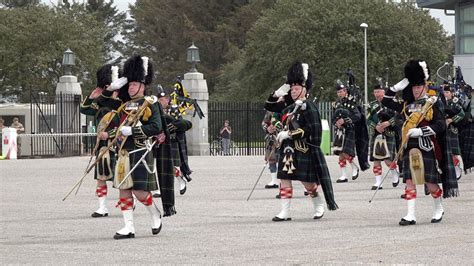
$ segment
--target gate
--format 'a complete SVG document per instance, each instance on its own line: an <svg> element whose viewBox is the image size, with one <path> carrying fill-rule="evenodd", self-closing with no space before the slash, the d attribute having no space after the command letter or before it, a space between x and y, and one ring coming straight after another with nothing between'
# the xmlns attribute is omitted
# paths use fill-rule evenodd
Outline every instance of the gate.
<svg viewBox="0 0 474 266"><path fill-rule="evenodd" d="M62 94L48 95L42 92L31 91L30 111L31 121L31 156L76 156L81 155L82 143L81 136L73 134L81 132L80 114L79 110L81 99L81 95ZM62 137L60 133L70 133Z"/></svg>
<svg viewBox="0 0 474 266"><path fill-rule="evenodd" d="M264 103L240 102L209 102L208 108L209 120L209 133L210 155L222 155L222 144L219 136L219 132L223 125L225 120L229 120L232 131L231 138L230 155L264 155L265 147L264 139L265 133L262 128L261 123L265 114ZM319 102L318 106L321 115L321 119L329 120L330 130L332 133L332 127L330 122L332 114L331 102Z"/></svg>

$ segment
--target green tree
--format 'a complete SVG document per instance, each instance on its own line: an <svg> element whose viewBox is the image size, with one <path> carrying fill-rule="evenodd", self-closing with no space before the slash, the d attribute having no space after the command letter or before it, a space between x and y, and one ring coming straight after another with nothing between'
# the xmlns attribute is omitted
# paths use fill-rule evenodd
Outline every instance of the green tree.
<svg viewBox="0 0 474 266"><path fill-rule="evenodd" d="M272 5L275 1L223 0L138 0L130 11L132 19L129 23L125 35L129 48L125 55L139 54L146 55L152 58L159 73L158 81L166 85L172 84L176 76L185 72L191 67L186 61L186 49L193 41L200 50L201 62L198 66L198 70L206 75L210 92L213 91L215 81L222 64L239 57L239 51L243 46L247 30L251 27L262 11Z"/></svg>
<svg viewBox="0 0 474 266"><path fill-rule="evenodd" d="M114 1L105 2L104 0L88 0L85 8L87 12L94 16L97 20L99 24L103 26L104 30L103 43L103 48L105 52L105 57L106 61L109 61L120 56L125 49L125 45L122 38L121 39L119 34L124 30L126 19L126 12L121 12L113 5Z"/></svg>
<svg viewBox="0 0 474 266"><path fill-rule="evenodd" d="M439 22L429 16L428 11L420 10L409 4L397 4L374 0L359 1L355 0L338 1L316 0L280 0L257 21L249 32L241 57L223 67L217 86L216 94L212 95L214 99L239 99L246 100L257 99L261 100L267 97L271 91L283 84L282 76L286 74L287 69L295 59L299 59L309 63L315 76L314 88L326 87L321 99L332 99L335 95L333 88L337 79L345 79L346 68L352 68L359 86L363 83L364 59L364 39L363 32L359 26L363 22L368 23L368 82L369 92L375 82L375 78L382 75L385 68L391 69L390 75L392 84L402 78L404 64L411 58L426 59L433 75L440 62L446 61L453 52L453 46Z"/></svg>
<svg viewBox="0 0 474 266"><path fill-rule="evenodd" d="M0 9L0 68L0 94L6 94L11 93L19 95L22 101L28 101L30 89L40 90L53 95L59 78L62 74L61 63L63 52L69 47L76 55L76 65L74 72L82 83L82 87L87 89L95 85L95 71L104 61L104 55L102 41L103 29L91 15L86 14L77 6L72 6L68 9L58 8L51 8L41 5L21 8L5 9Z"/></svg>

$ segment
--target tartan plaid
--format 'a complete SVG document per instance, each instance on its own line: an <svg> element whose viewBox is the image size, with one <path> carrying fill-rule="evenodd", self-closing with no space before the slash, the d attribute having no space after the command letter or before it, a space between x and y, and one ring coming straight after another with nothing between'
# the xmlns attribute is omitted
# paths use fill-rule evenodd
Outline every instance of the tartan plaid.
<svg viewBox="0 0 474 266"><path fill-rule="evenodd" d="M161 195L162 204L164 213L163 216L170 216L176 214L175 206L174 185L174 167L171 159L172 157L172 151L171 143L170 134L166 126L162 128L165 133L166 137L166 141L155 148L155 155L157 167L158 175L158 179ZM160 105L159 107L160 117L162 125L166 125L166 121L165 114Z"/></svg>
<svg viewBox="0 0 474 266"><path fill-rule="evenodd" d="M449 125L447 129L446 135L451 147L452 154L457 155L461 155L461 152L459 142L459 137L457 128L455 128L451 125Z"/></svg>
<svg viewBox="0 0 474 266"><path fill-rule="evenodd" d="M353 157L354 157L356 153L355 148L355 131L354 127L346 127L344 133L344 141L343 146L342 153L345 153Z"/></svg>
<svg viewBox="0 0 474 266"><path fill-rule="evenodd" d="M428 152L420 149L423 157L424 171L425 175L425 182L432 183L436 184L441 182L436 166L436 161L435 156L433 150ZM404 150L403 161L403 177L404 183L408 179L412 179L411 176L410 166L409 159L409 150L412 148L419 148L416 143L415 145L409 145L407 149ZM415 139L417 144L418 139Z"/></svg>
<svg viewBox="0 0 474 266"><path fill-rule="evenodd" d="M95 118L95 124L98 125L103 117L111 109L101 105L96 104L93 99L87 97L80 106L80 113L87 115L94 116ZM116 162L115 153L110 151L110 159L111 169L115 169L115 164ZM101 148L108 145L107 140L100 140L95 155L97 156ZM94 171L94 179L97 180L98 173L97 164ZM113 174L112 177L106 181L113 181Z"/></svg>
<svg viewBox="0 0 474 266"><path fill-rule="evenodd" d="M131 177L133 180L133 190L139 190L150 191L157 190L158 188L155 176L153 173L149 173L144 164L145 162L150 170L152 170L154 165L153 159L153 152L149 152L146 156L144 162L140 163L138 162L142 156L147 150L143 150L130 154L129 158L130 162L130 166L132 167L139 163L136 169L132 172Z"/></svg>
<svg viewBox="0 0 474 266"><path fill-rule="evenodd" d="M370 168L370 164L368 162L369 141L369 137L365 115L363 110L361 106L357 106L357 108L360 113L360 120L356 121L354 129L355 131L355 148L358 158L359 165L361 170L364 171Z"/></svg>
<svg viewBox="0 0 474 266"><path fill-rule="evenodd" d="M472 167L474 167L474 121L469 122L465 127L460 128L459 139L460 143L464 143L461 147L461 154L463 161L464 166L464 170L466 170Z"/></svg>
<svg viewBox="0 0 474 266"><path fill-rule="evenodd" d="M113 181L115 165L116 165L116 156L115 152L109 150L110 157L110 166L112 170L112 173L111 178L106 180L107 181ZM95 154L97 158L97 156L101 148L105 146L106 147L108 143L106 140L101 140L99 143L97 150ZM96 165L94 173L94 179L97 180L98 174L98 172L97 165ZM98 165L100 163L99 161Z"/></svg>
<svg viewBox="0 0 474 266"><path fill-rule="evenodd" d="M192 172L189 166L188 159L188 154L186 136L185 131L189 130L192 127L190 127L184 131L181 131L177 132L177 138L179 147L180 163L180 169L182 174L186 176L189 176ZM188 121L191 126L191 122L187 120L185 121Z"/></svg>
<svg viewBox="0 0 474 266"><path fill-rule="evenodd" d="M286 145L294 146L294 140L286 139L280 147L280 152L277 178L284 179L298 180L308 182L315 182L321 185L324 193L328 209L331 210L336 210L338 207L334 199L334 195L330 175L323 152L320 147L321 142L322 130L321 120L319 111L314 103L306 100L306 109L302 110L300 109L294 117L294 123L289 123L290 129L296 129L292 127L297 124L299 128L303 128L305 131L303 140L301 141L306 143L309 149L306 153L304 153L295 149L294 157L296 169L292 175L288 175L287 173L282 171L284 154L283 155L283 150Z"/></svg>
<svg viewBox="0 0 474 266"><path fill-rule="evenodd" d="M173 164L173 166L178 167L180 166L181 162L179 150L179 146L178 141L175 136L171 138L171 158L170 158Z"/></svg>

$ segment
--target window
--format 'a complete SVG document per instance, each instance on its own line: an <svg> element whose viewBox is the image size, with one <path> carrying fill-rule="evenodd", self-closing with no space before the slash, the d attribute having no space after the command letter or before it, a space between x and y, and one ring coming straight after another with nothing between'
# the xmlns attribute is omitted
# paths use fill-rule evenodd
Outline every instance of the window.
<svg viewBox="0 0 474 266"><path fill-rule="evenodd" d="M474 5L470 4L471 5L460 6L459 8L460 13L459 20L459 45L460 51L459 49L460 54L474 54Z"/></svg>

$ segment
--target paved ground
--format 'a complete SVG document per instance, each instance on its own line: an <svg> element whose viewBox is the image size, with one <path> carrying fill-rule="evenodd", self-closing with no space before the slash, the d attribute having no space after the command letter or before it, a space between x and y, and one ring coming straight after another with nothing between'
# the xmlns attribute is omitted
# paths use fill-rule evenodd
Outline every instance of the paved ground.
<svg viewBox="0 0 474 266"><path fill-rule="evenodd" d="M117 241L112 239L113 234L123 226L120 211L114 207L118 192L114 189L109 189L110 200L108 204L110 217L94 219L89 216L96 207L94 180L89 176L76 197L72 196L64 202L60 200L80 176L88 161L86 157L71 158L0 161L0 230L0 264L130 264L134 263L145 264L330 264L472 264L474 243L474 175L463 176L460 182L461 197L444 201L445 215L441 224L431 224L432 198L420 194L417 203L417 226L401 227L397 223L406 211L405 202L399 198L403 186L393 189L388 181L372 203L367 203L373 192L369 190L373 182L369 172L365 172L355 181L343 184L334 183L336 199L341 208L335 212L326 212L322 220L311 220L312 208L308 199L303 197L303 187L299 184L295 185L295 197L292 203L292 222L275 223L270 220L279 210L279 202L274 197L278 190L263 190L264 184L269 181L269 174L264 175L250 202L246 199L263 165L262 157L190 157L190 163L194 173L186 195L177 195L177 215L164 219L163 231L157 236L151 236L149 215L140 204L135 211L136 239ZM333 180L339 175L336 157L327 157Z"/></svg>

